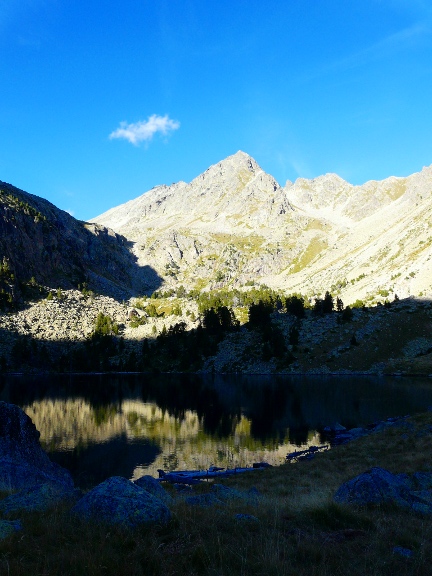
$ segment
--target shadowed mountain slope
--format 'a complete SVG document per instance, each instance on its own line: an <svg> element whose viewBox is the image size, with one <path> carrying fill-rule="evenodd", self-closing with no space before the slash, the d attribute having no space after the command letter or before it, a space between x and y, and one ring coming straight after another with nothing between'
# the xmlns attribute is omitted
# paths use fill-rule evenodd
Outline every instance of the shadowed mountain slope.
<svg viewBox="0 0 432 576"><path fill-rule="evenodd" d="M118 298L122 298L135 292L142 293L159 285L157 276L150 266L139 268L125 238L102 225L85 223L77 220L47 201L0 181L0 237L1 289L15 299L20 299L20 286L33 277L37 283L51 287L71 288L86 282L88 286L102 293Z"/></svg>

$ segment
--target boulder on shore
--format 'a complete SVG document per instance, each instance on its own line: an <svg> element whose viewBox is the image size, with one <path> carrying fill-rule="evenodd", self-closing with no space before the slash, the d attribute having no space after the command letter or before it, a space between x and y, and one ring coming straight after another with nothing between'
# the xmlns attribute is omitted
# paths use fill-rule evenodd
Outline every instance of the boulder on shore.
<svg viewBox="0 0 432 576"><path fill-rule="evenodd" d="M40 445L39 439L40 435L32 421L21 408L15 405L0 401L0 490L18 490L27 489L38 484L52 484L59 485L64 489L72 489L74 484L70 473L65 469L51 461Z"/></svg>
<svg viewBox="0 0 432 576"><path fill-rule="evenodd" d="M142 488L151 494L151 495L160 500L167 506L171 505L174 501L172 497L161 485L155 478L149 475L145 475L134 481L134 484Z"/></svg>
<svg viewBox="0 0 432 576"><path fill-rule="evenodd" d="M425 514L432 514L432 474L423 472L419 472L410 476L406 474L394 474L382 468L375 467L342 484L334 495L334 500L340 504L346 504L363 505L389 503Z"/></svg>
<svg viewBox="0 0 432 576"><path fill-rule="evenodd" d="M339 503L362 505L387 503L392 502L401 506L409 506L409 493L411 486L409 479L402 475L395 475L383 468L375 467L341 485L334 496L334 500Z"/></svg>
<svg viewBox="0 0 432 576"><path fill-rule="evenodd" d="M134 528L140 525L154 523L167 524L171 517L171 513L163 502L126 478L116 476L109 478L91 490L72 507L72 512L86 519L91 519L111 524L118 524Z"/></svg>
<svg viewBox="0 0 432 576"><path fill-rule="evenodd" d="M73 503L77 498L77 494L79 491L69 487L64 487L57 483L44 483L21 490L19 492L11 494L0 501L0 513L4 515L13 515L18 514L24 511L28 512L43 511L55 506L61 502L66 501Z"/></svg>

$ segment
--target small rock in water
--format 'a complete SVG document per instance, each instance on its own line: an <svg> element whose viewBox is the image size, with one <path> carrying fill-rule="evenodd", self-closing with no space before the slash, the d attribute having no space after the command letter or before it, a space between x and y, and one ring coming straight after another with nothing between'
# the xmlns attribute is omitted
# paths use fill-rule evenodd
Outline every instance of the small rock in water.
<svg viewBox="0 0 432 576"><path fill-rule="evenodd" d="M332 431L337 432L341 432L346 431L346 427L337 422L332 426L331 427Z"/></svg>
<svg viewBox="0 0 432 576"><path fill-rule="evenodd" d="M336 423L330 426L326 426L323 430L328 433L334 433L346 431L346 427L337 422Z"/></svg>

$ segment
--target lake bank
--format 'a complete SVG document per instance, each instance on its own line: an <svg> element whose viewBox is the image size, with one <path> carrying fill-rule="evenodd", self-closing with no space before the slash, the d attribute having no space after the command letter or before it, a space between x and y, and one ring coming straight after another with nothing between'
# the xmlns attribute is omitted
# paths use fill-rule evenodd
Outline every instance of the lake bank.
<svg viewBox="0 0 432 576"><path fill-rule="evenodd" d="M94 576L104 573L110 576L127 573L133 576L177 574L198 574L209 575L267 574L309 576L324 576L349 573L353 576L372 574L387 576L398 574L425 576L429 574L432 557L432 525L429 518L411 511L387 506L352 508L335 504L332 498L340 484L374 466L381 466L396 474L430 471L429 453L432 413L422 413L409 418L409 427L388 429L318 455L315 459L266 470L252 477L245 475L223 482L229 488L247 492L253 485L260 495L258 505L237 500L208 508L188 505L183 499L177 499L172 508L173 520L167 527L144 528L132 531L77 520L71 525L68 510L61 506L42 514L29 514L22 517L24 531L0 542L0 569L18 576L43 572L73 576L84 573ZM257 520L241 522L235 519L238 514L253 516ZM412 553L409 559L394 552L399 547ZM198 493L207 493L211 486L198 486Z"/></svg>

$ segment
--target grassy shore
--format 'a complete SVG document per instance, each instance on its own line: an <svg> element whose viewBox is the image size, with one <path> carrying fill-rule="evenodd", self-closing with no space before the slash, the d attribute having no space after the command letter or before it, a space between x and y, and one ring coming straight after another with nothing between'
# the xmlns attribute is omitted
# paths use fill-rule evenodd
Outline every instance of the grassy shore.
<svg viewBox="0 0 432 576"><path fill-rule="evenodd" d="M341 483L374 466L381 466L395 473L412 473L418 471L431 471L432 412L409 418L407 427L398 426L360 439L317 455L315 459L239 476L224 483L228 486L245 490L254 486L262 493L257 506L239 501L217 507L203 508L193 507L179 501L172 507L173 519L168 526L147 528L131 531L84 522L71 517L67 509L58 507L41 514L27 514L22 517L24 530L0 542L0 575L16 576L64 576L173 575L275 575L319 576L430 575L432 571L432 518L391 506L360 508L340 506L332 503L332 496ZM397 546L412 550L412 558L406 558L393 552ZM254 515L258 521L234 519L237 513ZM210 490L210 485L197 486L199 492Z"/></svg>

